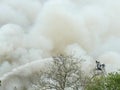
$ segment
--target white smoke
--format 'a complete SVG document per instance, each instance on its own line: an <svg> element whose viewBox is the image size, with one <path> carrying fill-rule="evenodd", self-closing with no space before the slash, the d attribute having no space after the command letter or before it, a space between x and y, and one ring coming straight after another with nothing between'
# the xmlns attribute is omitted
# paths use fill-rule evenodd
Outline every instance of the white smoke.
<svg viewBox="0 0 120 90"><path fill-rule="evenodd" d="M119 58L120 50L120 23L120 1L118 0L112 1L114 0L56 0L0 0L0 77L5 77L3 76L12 71L14 68L18 68L20 66L24 66L25 64L35 62L35 61L50 57L59 53L65 53L70 55L73 54L78 58L81 57L86 61L82 64L85 71L89 67L93 68L92 64L94 64L94 58L98 57L101 62L106 64L106 68L108 72L116 71L120 68L119 64L120 64ZM34 70L30 70L30 72L34 72Z"/></svg>

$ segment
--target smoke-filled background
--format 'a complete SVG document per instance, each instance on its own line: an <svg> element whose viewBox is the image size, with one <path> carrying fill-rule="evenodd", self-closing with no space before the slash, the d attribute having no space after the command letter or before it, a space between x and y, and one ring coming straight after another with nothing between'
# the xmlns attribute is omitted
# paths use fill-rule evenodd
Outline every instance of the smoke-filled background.
<svg viewBox="0 0 120 90"><path fill-rule="evenodd" d="M9 72L10 72L15 68L21 67L29 63L42 60L51 57L60 53L73 54L77 57L82 57L86 60L83 64L83 69L87 71L91 66L93 64L94 64L96 59L101 62L106 64L106 69L108 72L117 71L120 67L120 0L0 0L0 77L2 77ZM37 67L28 72L34 72L37 68ZM43 65L44 68L47 65Z"/></svg>

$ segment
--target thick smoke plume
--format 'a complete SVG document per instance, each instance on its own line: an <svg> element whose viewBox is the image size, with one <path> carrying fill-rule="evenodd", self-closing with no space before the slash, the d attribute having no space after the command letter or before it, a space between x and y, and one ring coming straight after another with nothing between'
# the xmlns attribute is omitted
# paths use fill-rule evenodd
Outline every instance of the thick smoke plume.
<svg viewBox="0 0 120 90"><path fill-rule="evenodd" d="M80 0L0 0L0 76L2 79L6 77L7 78L9 77L9 73L15 74L15 75L19 72L12 72L16 68L23 67L27 64L36 62L46 63L48 61L44 58L50 58L54 55L57 55L58 53L62 53L66 54L71 55L71 54L78 58L80 57L86 60L83 64L83 69L86 70L90 67L92 68L96 58L101 62L106 64L106 69L108 72L117 71L120 67L120 10L120 1L118 0ZM35 69L28 69L27 73L33 73Z"/></svg>

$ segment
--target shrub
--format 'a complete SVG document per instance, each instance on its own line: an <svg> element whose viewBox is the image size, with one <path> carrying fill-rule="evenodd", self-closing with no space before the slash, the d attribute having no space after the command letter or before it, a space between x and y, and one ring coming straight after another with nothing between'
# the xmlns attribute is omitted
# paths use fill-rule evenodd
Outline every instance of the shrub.
<svg viewBox="0 0 120 90"><path fill-rule="evenodd" d="M117 73L110 73L106 76L105 77L101 76L100 77L96 77L92 80L91 81L86 87L85 89L88 90L120 90L120 73L116 72Z"/></svg>

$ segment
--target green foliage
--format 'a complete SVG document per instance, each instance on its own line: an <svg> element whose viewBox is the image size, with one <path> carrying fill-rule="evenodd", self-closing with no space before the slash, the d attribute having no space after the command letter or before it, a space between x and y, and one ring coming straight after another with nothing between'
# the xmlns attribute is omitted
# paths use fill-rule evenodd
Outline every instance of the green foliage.
<svg viewBox="0 0 120 90"><path fill-rule="evenodd" d="M96 77L89 82L85 89L86 90L120 90L120 73L116 73L118 72L114 73L110 73L105 77L102 76Z"/></svg>
<svg viewBox="0 0 120 90"><path fill-rule="evenodd" d="M120 73L116 73L118 72L114 73L110 73L106 78L106 86L107 90L120 90Z"/></svg>
<svg viewBox="0 0 120 90"><path fill-rule="evenodd" d="M86 88L85 86L85 90L106 90L104 89L105 87L104 88L105 84L104 80L105 82L104 77L96 77L93 79L89 82L88 81Z"/></svg>

